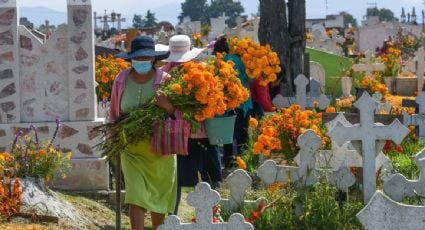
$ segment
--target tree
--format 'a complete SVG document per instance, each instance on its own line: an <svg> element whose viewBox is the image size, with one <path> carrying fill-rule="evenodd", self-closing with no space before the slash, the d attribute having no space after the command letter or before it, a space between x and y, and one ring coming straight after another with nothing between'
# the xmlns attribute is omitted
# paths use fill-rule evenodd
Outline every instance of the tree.
<svg viewBox="0 0 425 230"><path fill-rule="evenodd" d="M145 17L145 23L144 27L152 27L156 26L157 22L156 23L157 19L155 18L155 14L153 13L149 10L148 10Z"/></svg>
<svg viewBox="0 0 425 230"><path fill-rule="evenodd" d="M144 27L145 22L144 21L142 18L142 15L137 15L135 14L133 18L133 27L136 28L140 29L140 28Z"/></svg>
<svg viewBox="0 0 425 230"><path fill-rule="evenodd" d="M345 11L340 12L340 15L342 15L344 19L344 27L347 28L348 28L349 24L351 24L351 26L355 27L357 26L357 22L353 15L352 15L349 13Z"/></svg>
<svg viewBox="0 0 425 230"><path fill-rule="evenodd" d="M182 4L181 2L181 7L182 11L178 17L180 23L184 21L183 20L186 16L190 17L192 21L200 21L203 23L208 23L208 20L206 16L206 12L208 7L207 2L206 0L185 0Z"/></svg>
<svg viewBox="0 0 425 230"><path fill-rule="evenodd" d="M398 21L398 18L394 17L394 13L391 10L383 8L379 9L375 7L373 8L368 8L366 14L368 16L379 16L380 21L391 21L395 20Z"/></svg>
<svg viewBox="0 0 425 230"><path fill-rule="evenodd" d="M244 11L243 7L239 1L229 0L211 0L211 4L207 9L207 17L210 18L215 18L222 15L224 13L226 13L224 14L230 18L226 21L229 27L233 27L236 26L236 18L241 15Z"/></svg>
<svg viewBox="0 0 425 230"><path fill-rule="evenodd" d="M268 44L277 52L281 61L282 73L281 73L284 80L288 85L288 90L294 92L293 81L298 74L304 73L304 62L305 40L305 21L306 17L305 0L260 0L260 22L258 35L260 43L263 45Z"/></svg>

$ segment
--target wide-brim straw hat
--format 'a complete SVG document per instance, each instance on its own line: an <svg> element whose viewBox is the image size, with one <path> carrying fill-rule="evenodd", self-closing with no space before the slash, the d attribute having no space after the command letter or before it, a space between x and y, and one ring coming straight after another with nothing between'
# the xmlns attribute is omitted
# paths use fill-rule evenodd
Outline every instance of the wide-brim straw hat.
<svg viewBox="0 0 425 230"><path fill-rule="evenodd" d="M171 52L167 51L158 51L155 49L155 45L154 41L151 37L147 36L137 36L131 43L131 51L127 53L121 53L117 55L116 56L116 57L121 58L128 60L139 57L154 57L158 60L162 60L167 58Z"/></svg>
<svg viewBox="0 0 425 230"><path fill-rule="evenodd" d="M171 37L169 41L169 50L170 54L169 57L162 61L169 62L186 62L190 61L194 59L202 53L205 49L206 48L192 48L191 46L191 42L190 38L186 35L176 35L172 37Z"/></svg>

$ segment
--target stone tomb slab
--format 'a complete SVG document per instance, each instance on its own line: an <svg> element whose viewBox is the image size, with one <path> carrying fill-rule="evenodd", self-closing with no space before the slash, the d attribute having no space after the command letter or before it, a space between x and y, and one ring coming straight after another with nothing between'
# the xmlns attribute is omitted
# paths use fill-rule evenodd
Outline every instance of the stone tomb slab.
<svg viewBox="0 0 425 230"><path fill-rule="evenodd" d="M72 168L67 174L65 179L58 178L53 181L53 187L58 189L67 190L109 190L109 166L108 161L104 158L96 158L92 159L71 159Z"/></svg>

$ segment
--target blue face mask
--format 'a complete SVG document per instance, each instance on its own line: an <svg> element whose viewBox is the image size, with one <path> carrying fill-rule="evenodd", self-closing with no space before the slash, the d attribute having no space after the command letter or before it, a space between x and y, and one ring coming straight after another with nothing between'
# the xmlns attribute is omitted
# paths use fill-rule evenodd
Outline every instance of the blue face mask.
<svg viewBox="0 0 425 230"><path fill-rule="evenodd" d="M135 70L137 73L141 74L145 74L149 72L152 68L152 62L150 61L142 61L132 60L132 66Z"/></svg>

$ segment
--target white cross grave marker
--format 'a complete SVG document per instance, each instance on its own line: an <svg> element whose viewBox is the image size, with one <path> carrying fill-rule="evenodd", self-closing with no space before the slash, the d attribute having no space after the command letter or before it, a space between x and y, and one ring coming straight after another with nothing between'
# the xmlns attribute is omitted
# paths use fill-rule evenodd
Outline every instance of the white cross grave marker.
<svg viewBox="0 0 425 230"><path fill-rule="evenodd" d="M395 143L400 144L404 137L409 133L409 129L404 126L397 120L393 121L390 126L379 125L374 123L374 112L377 106L377 102L371 98L371 97L366 91L354 104L360 111L360 124L357 124L350 127L347 127L338 122L334 129L327 133L337 144L341 145L347 141L358 140L362 142L363 170L364 202L366 203L370 200L376 189L376 176L375 172L376 158L376 141L381 140L393 140Z"/></svg>
<svg viewBox="0 0 425 230"><path fill-rule="evenodd" d="M425 156L420 157L425 153L425 149L421 149L423 150L415 156L415 161L420 169L420 174L418 180L409 180L401 174L398 173L391 176L388 180L384 182L384 192L391 197L394 201L402 201L406 197L415 197L415 192L420 195L425 196Z"/></svg>
<svg viewBox="0 0 425 230"><path fill-rule="evenodd" d="M367 50L365 53L365 58L360 61L365 62L365 64L356 64L352 66L352 69L355 71L364 71L366 72L366 76L373 76L372 73L374 71L382 71L385 69L385 65L382 63L373 63L374 61L373 53L371 51Z"/></svg>
<svg viewBox="0 0 425 230"><path fill-rule="evenodd" d="M305 76L300 74L297 77L294 81L295 86L296 84L296 100L295 100L298 105L300 105L301 109L305 109L307 105L306 91L306 87L309 83L309 81Z"/></svg>
<svg viewBox="0 0 425 230"><path fill-rule="evenodd" d="M221 202L223 204L224 210L229 211L235 210L241 207L253 206L257 208L260 203L267 203L267 200L264 198L260 198L255 201L245 200L246 191L252 184L252 180L246 171L241 169L237 169L229 175L226 179L226 183L228 186L230 191L230 195L229 199L222 199Z"/></svg>
<svg viewBox="0 0 425 230"><path fill-rule="evenodd" d="M368 204L356 215L360 222L361 222L365 229L375 230L409 229L407 230L423 230L425 225L425 206L415 206L402 204L394 201L389 198L381 192L377 191L373 196Z"/></svg>
<svg viewBox="0 0 425 230"><path fill-rule="evenodd" d="M307 185L311 185L319 181L321 175L326 174L331 174L331 183L337 186L338 189L345 191L352 185L355 183L355 177L345 166L336 171L321 169L316 169L316 157L321 144L321 138L315 134L313 130L306 130L297 140L300 147L299 156L300 161L299 167L289 166L278 166L275 161L269 160L265 161L259 168L257 174L263 181L267 185L278 182L301 181Z"/></svg>
<svg viewBox="0 0 425 230"><path fill-rule="evenodd" d="M413 125L414 126L419 126L419 137L421 140L425 139L425 93L423 90L417 98L416 97L416 102L419 106L419 110L418 114L408 115L404 110L403 113L403 120L404 118L403 124L407 126Z"/></svg>
<svg viewBox="0 0 425 230"><path fill-rule="evenodd" d="M296 97L283 97L283 96L279 94L273 99L272 103L278 108L283 108L288 107L295 102L296 104L300 105L301 109L305 109L306 107L311 108L313 107L313 103L316 101L320 104L317 106L321 109L324 109L329 105L330 101L323 93L318 97L307 97L306 91L306 87L309 81L304 75L300 74L301 75L298 75L294 82L296 86Z"/></svg>
<svg viewBox="0 0 425 230"><path fill-rule="evenodd" d="M219 230L254 230L253 226L249 223L246 223L244 217L238 213L232 214L230 218L228 223L212 223L213 215L213 207L217 205L220 200L220 196L218 192L214 190L212 190L209 184L204 182L200 182L195 188L195 191L189 194L187 198L188 205L195 207L196 213L196 223L182 223L178 217L174 215L168 216L164 224L158 227L158 230L196 230L200 229Z"/></svg>

